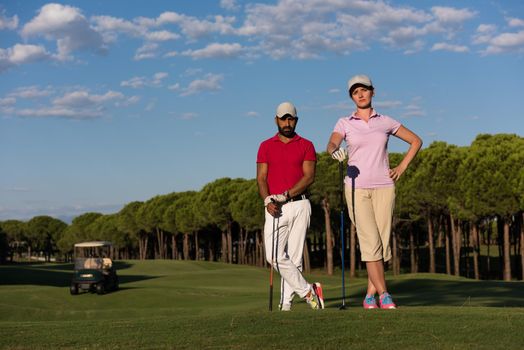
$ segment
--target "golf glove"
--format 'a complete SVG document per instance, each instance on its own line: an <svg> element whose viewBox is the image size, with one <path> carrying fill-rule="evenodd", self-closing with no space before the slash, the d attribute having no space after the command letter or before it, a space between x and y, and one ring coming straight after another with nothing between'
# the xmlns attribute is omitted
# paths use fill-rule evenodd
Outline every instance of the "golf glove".
<svg viewBox="0 0 524 350"><path fill-rule="evenodd" d="M266 206L272 202L281 203L285 203L287 200L285 195L281 194L273 194L275 195L270 195L265 198L264 201L264 206Z"/></svg>
<svg viewBox="0 0 524 350"><path fill-rule="evenodd" d="M347 156L347 152L345 148L339 148L336 150L331 154L332 158L341 162L345 160Z"/></svg>

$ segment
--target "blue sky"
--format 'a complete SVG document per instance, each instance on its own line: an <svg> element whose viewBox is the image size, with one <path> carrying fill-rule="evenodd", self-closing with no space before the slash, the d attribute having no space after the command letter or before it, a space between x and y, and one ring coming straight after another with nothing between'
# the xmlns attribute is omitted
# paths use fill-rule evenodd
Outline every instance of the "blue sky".
<svg viewBox="0 0 524 350"><path fill-rule="evenodd" d="M313 142L318 152L323 151L336 120L354 110L346 91L347 80L354 74L369 74L376 88L374 108L398 120L421 136L426 146L436 140L468 146L478 133L524 133L523 111L524 107L524 1L440 1L289 0L257 2L235 0L209 1L71 1L58 3L20 0L0 3L0 219L27 219L39 214L68 218L88 211L117 212L125 203L175 191L195 190L220 177L255 178L258 143L277 132L273 120L276 106L286 99L296 104L300 120L296 131ZM390 142L390 151L403 152L407 147L398 141Z"/></svg>

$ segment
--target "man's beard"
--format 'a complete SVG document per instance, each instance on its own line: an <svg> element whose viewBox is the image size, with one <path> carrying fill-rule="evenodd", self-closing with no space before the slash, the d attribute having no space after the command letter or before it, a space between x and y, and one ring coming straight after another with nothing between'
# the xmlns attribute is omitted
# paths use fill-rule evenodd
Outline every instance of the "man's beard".
<svg viewBox="0 0 524 350"><path fill-rule="evenodd" d="M287 138L291 138L294 137L295 133L295 132L294 128L288 127L280 128L279 126L278 130L280 134Z"/></svg>

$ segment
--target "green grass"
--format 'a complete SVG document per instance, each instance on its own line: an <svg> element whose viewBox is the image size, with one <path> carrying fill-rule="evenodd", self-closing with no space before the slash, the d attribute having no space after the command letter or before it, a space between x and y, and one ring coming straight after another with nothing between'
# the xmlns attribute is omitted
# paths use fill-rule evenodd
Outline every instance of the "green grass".
<svg viewBox="0 0 524 350"><path fill-rule="evenodd" d="M367 281L362 278L348 280L347 296L349 308L340 312L340 277L315 274L307 276L310 281L318 280L324 283L326 298L326 310L310 311L305 303L297 302L292 312L268 312L268 270L220 263L168 261L127 261L118 264L122 290L101 296L94 294L69 295L68 287L72 268L71 264L20 264L0 266L0 348L28 349L43 348L112 348L117 349L140 348L156 349L163 348L256 349L260 348L397 349L509 349L522 347L524 343L524 282L475 281L441 275L422 274L388 277L390 288L400 306L398 310L362 310L360 305ZM278 300L278 282L275 287L275 299Z"/></svg>

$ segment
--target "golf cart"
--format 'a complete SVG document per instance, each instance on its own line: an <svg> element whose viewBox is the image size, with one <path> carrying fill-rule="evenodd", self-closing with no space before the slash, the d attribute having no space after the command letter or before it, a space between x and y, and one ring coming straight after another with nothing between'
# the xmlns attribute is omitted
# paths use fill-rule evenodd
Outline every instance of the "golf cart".
<svg viewBox="0 0 524 350"><path fill-rule="evenodd" d="M95 291L100 295L105 293L105 291L118 290L118 279L117 274L110 256L112 243L107 241L93 241L89 242L78 243L74 245L74 275L71 282L70 291L71 295L75 295L82 291Z"/></svg>

